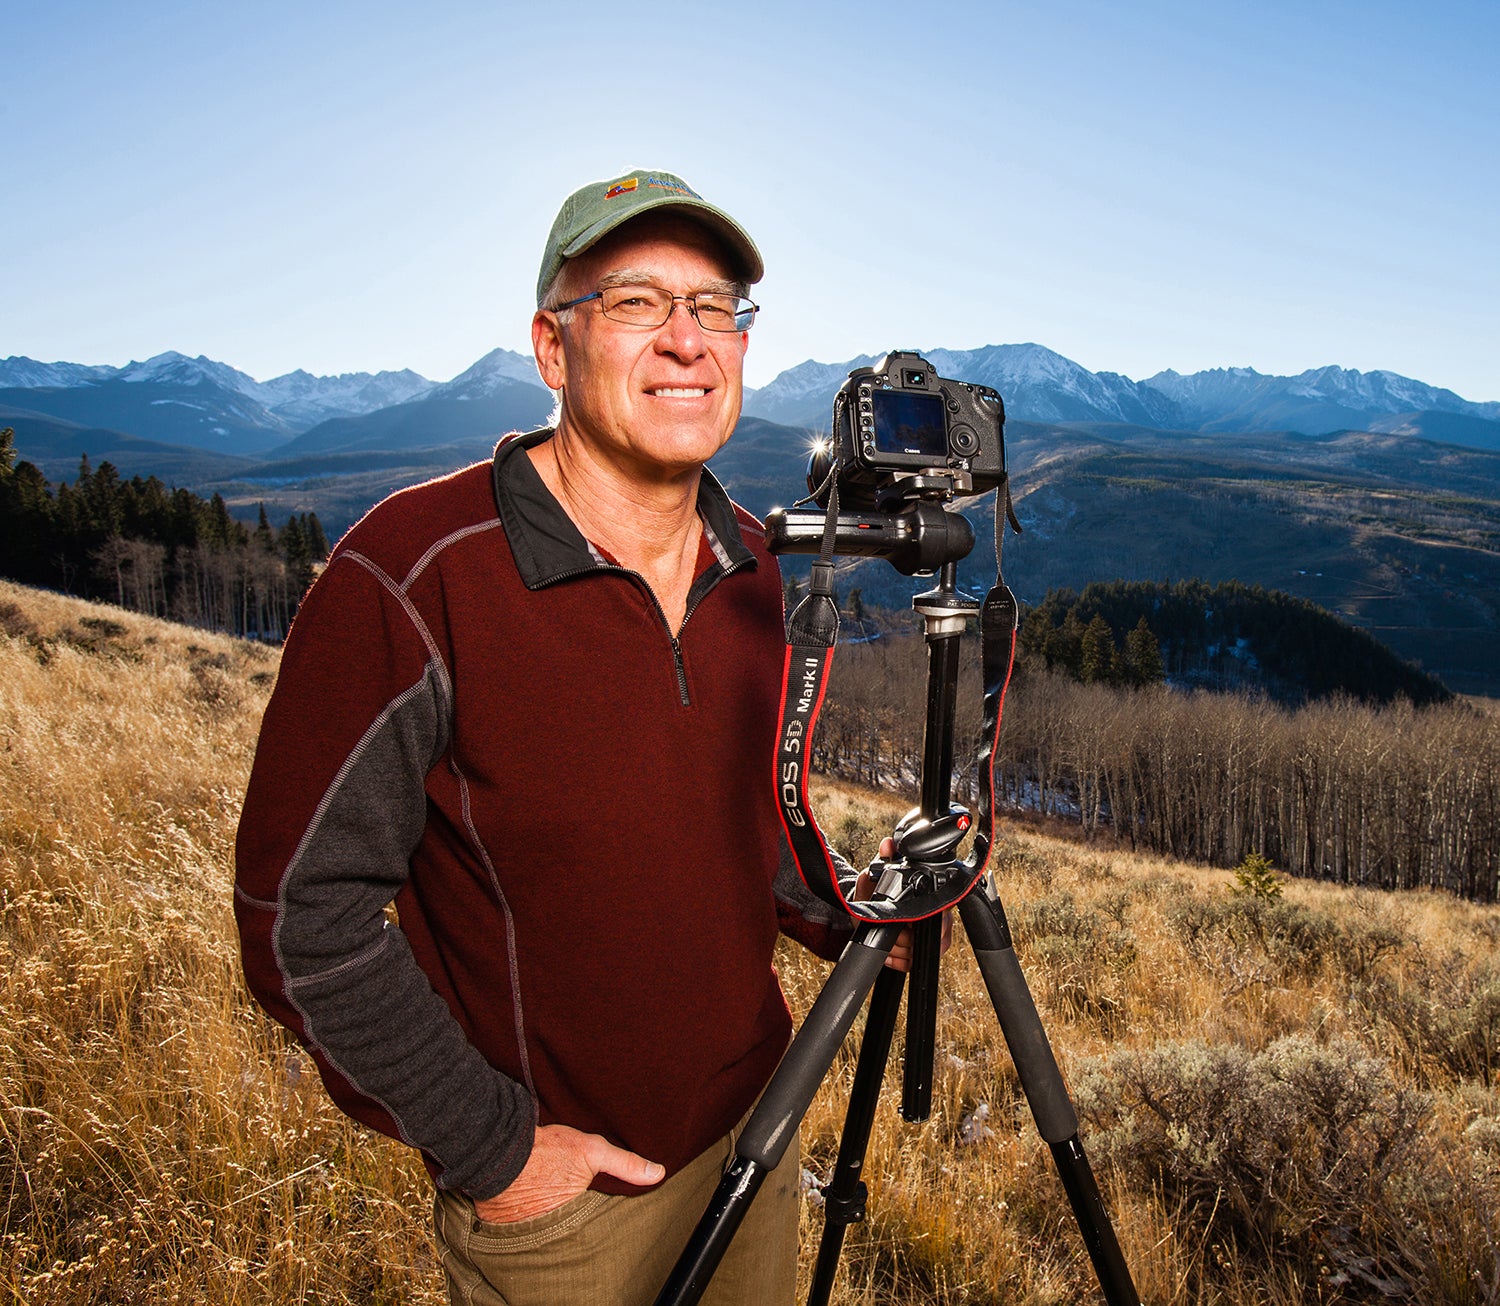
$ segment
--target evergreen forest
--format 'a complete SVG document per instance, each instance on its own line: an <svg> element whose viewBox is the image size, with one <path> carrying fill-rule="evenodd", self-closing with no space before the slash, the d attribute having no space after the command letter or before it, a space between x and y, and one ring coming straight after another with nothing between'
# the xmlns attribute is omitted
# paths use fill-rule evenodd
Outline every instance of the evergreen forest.
<svg viewBox="0 0 1500 1306"><path fill-rule="evenodd" d="M12 430L0 430L0 574L24 583L96 600L192 626L275 642L283 639L300 600L330 550L316 513L292 514L279 529L273 528L262 506L254 529L232 517L220 494L206 500L186 489L169 489L157 477L123 479L108 460L93 468L85 455L75 481L52 486L31 462L16 462Z"/></svg>
<svg viewBox="0 0 1500 1306"><path fill-rule="evenodd" d="M1149 582L1090 583L1081 593L1055 589L1027 613L1019 634L1022 655L1080 682L1140 686L1167 680L1181 687L1260 692L1289 706L1342 694L1365 702L1387 704L1404 699L1418 706L1449 701L1453 696L1439 680L1398 657L1370 633L1341 620L1307 600L1234 581L1211 586L1197 579L1172 584Z"/></svg>

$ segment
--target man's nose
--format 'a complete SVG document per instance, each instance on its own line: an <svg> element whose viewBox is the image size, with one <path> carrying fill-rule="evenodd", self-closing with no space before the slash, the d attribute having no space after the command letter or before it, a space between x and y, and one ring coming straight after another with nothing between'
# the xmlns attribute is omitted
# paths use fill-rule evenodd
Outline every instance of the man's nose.
<svg viewBox="0 0 1500 1306"><path fill-rule="evenodd" d="M686 296L674 296L667 320L658 334L658 343L672 353L694 357L701 355L707 349L703 329L697 319L696 312L691 298ZM677 313L679 307L684 311Z"/></svg>

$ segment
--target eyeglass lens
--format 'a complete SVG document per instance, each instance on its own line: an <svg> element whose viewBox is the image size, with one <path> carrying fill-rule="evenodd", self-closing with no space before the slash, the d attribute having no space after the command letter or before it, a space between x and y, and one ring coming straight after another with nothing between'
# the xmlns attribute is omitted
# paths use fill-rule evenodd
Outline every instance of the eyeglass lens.
<svg viewBox="0 0 1500 1306"><path fill-rule="evenodd" d="M748 330L753 323L756 307L749 299L716 292L702 292L693 296L675 297L662 288L649 286L606 287L601 296L601 307L606 316L628 324L652 327L659 326L667 322L676 298L684 299L692 308L701 327L711 331L734 332Z"/></svg>

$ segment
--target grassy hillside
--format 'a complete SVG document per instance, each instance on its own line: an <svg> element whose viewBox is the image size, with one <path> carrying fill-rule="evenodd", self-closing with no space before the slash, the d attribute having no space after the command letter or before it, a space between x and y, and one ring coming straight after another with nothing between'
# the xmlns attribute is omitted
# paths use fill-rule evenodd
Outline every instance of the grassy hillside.
<svg viewBox="0 0 1500 1306"><path fill-rule="evenodd" d="M268 649L0 583L0 1282L14 1301L49 1306L95 1303L440 1303L444 1297L428 1238L427 1178L410 1152L346 1122L328 1102L309 1064L252 1006L240 982L230 908L231 848L239 801L278 656ZM1014 829L999 844L999 877L1033 989L1082 1109L1084 1135L1140 1289L1153 1304L1412 1301L1443 1304L1500 1303L1500 971L1500 911L1427 894L1393 897L1290 882L1280 899L1233 894L1233 875L1077 846ZM976 970L960 939L945 965L933 1120L901 1124L895 1061L866 1167L871 1219L851 1229L836 1302L1054 1306L1098 1299L1065 1202L1026 1110ZM818 810L837 844L863 857L903 804L830 788ZM804 1126L804 1165L821 1175L835 1150L856 1049L850 1043ZM786 948L780 966L793 1006L805 1010L828 968ZM809 1268L821 1219L807 1201L803 1266Z"/></svg>

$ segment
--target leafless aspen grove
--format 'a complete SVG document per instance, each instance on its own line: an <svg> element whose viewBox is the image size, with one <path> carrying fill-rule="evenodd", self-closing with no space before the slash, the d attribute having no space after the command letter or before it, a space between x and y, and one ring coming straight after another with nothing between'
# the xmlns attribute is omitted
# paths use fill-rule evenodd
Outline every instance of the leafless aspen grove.
<svg viewBox="0 0 1500 1306"><path fill-rule="evenodd" d="M1415 709L1402 702L1384 709L1338 699L1291 710L1241 694L1182 693L1162 687L1128 691L1028 670L1014 677L1007 695L997 778L1000 807L1075 824L1086 835L1181 859L1232 867L1249 854L1262 854L1288 874L1380 889L1437 888L1486 903L1500 895L1500 714L1466 702ZM921 759L925 649L920 638L898 638L840 649L819 735L818 765L856 783L899 787L913 779ZM958 738L978 739L978 671L964 671ZM972 757L958 757L957 772L972 785Z"/></svg>

